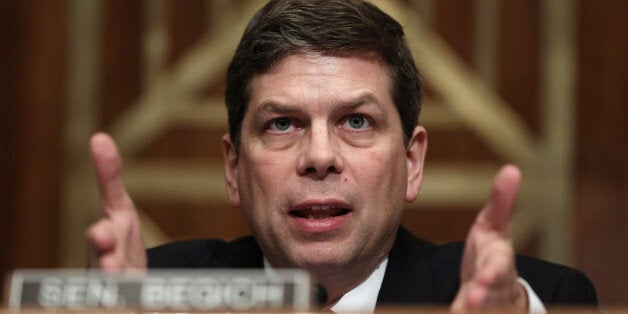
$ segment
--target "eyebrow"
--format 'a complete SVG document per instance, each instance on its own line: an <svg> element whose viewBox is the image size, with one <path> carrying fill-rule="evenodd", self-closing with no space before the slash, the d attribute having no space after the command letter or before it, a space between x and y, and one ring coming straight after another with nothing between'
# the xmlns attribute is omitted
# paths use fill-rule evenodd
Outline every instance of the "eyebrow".
<svg viewBox="0 0 628 314"><path fill-rule="evenodd" d="M383 108L377 97L371 93L367 92L358 96L358 97L348 100L344 100L334 104L332 112L343 111L350 111L362 106L369 105L376 109L385 116L387 116L387 112ZM302 106L298 105L285 105L272 100L266 100L261 103L253 113L252 117L254 121L261 115L265 113L289 114L294 113L305 113L306 109Z"/></svg>
<svg viewBox="0 0 628 314"><path fill-rule="evenodd" d="M341 102L335 106L333 111L352 110L362 106L369 105L376 109L385 116L387 116L387 112L383 109L381 104L377 97L370 93L365 93L351 100Z"/></svg>
<svg viewBox="0 0 628 314"><path fill-rule="evenodd" d="M268 101L263 101L259 107L257 107L252 116L253 121L257 120L259 116L265 113L277 113L281 114L292 113L304 113L305 109L300 106L287 105L281 104L271 100L266 100Z"/></svg>

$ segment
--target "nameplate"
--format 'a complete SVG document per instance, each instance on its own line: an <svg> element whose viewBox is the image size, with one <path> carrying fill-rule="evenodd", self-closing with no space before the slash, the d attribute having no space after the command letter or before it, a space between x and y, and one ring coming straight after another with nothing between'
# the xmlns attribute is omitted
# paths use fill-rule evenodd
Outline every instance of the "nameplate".
<svg viewBox="0 0 628 314"><path fill-rule="evenodd" d="M220 270L210 269L208 270L151 270L143 274L134 273L110 274L99 271L87 270L18 270L12 274L10 286L9 305L12 309L31 308L60 309L137 309L153 311L217 311L234 310L238 311L261 310L292 310L301 311L310 309L312 297L312 285L309 274L302 270L274 270L271 275L263 270L242 270L236 269Z"/></svg>

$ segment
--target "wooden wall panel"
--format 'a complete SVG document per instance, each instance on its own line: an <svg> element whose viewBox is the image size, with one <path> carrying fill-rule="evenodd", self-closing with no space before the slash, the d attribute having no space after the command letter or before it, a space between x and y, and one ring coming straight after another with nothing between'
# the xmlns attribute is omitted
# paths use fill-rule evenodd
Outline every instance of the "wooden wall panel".
<svg viewBox="0 0 628 314"><path fill-rule="evenodd" d="M139 98L142 87L143 63L143 54L144 15L142 1L138 0L111 0L113 1L102 1L104 17L102 51L102 61L100 65L101 79L101 127L105 128L125 110Z"/></svg>
<svg viewBox="0 0 628 314"><path fill-rule="evenodd" d="M8 240L0 241L0 281L10 268L11 262L11 254L10 245L12 237L12 217L15 187L12 181L15 176L15 161L13 132L14 126L13 111L15 107L15 90L13 77L16 69L15 62L16 51L14 43L16 38L17 6L15 2L3 1L0 4L0 51L0 179L0 198L2 202L0 206L0 238ZM0 285L0 297L3 289Z"/></svg>
<svg viewBox="0 0 628 314"><path fill-rule="evenodd" d="M627 263L628 259L628 167L628 146L625 139L628 134L628 21L626 17L628 1L609 1L581 0L578 17L579 27L579 45L578 104L577 191L578 199L576 233L576 251L577 263L594 281L601 299L606 304L628 303L627 283L628 279Z"/></svg>
<svg viewBox="0 0 628 314"><path fill-rule="evenodd" d="M498 28L498 54L497 92L503 97L534 131L540 132L540 82L541 82L539 37L541 32L538 0L513 0L511 1L499 1Z"/></svg>
<svg viewBox="0 0 628 314"><path fill-rule="evenodd" d="M186 1L167 1L167 17L169 36L169 43L168 64L171 65L177 61L204 35L207 30L207 26L209 19L206 14L208 10L206 7L207 1L203 0L190 0Z"/></svg>
<svg viewBox="0 0 628 314"><path fill-rule="evenodd" d="M58 228L60 180L61 176L60 159L62 155L62 126L63 104L65 96L64 68L65 48L65 7L63 2L30 1L19 3L17 12L18 19L16 27L16 53L19 57L14 60L14 91L15 95L11 119L13 120L12 141L14 177L8 180L14 184L13 199L14 201L10 227L13 235L10 239L12 265L23 267L38 267L53 266L57 263Z"/></svg>
<svg viewBox="0 0 628 314"><path fill-rule="evenodd" d="M431 1L429 19L430 25L467 65L473 67L472 63L474 50L474 34L476 25L474 21L475 1L470 1L445 0L443 1ZM429 206L420 206L419 210L411 209L406 209L402 218L402 224L411 231L421 237L437 242L459 241L465 238L468 227L472 222L477 209L470 206L447 207L433 208ZM492 162L496 155L468 128L461 124L456 128L441 128L425 125L428 133L429 145L426 162L428 170L431 163L446 162ZM443 106L441 96L430 88L430 82L424 81L425 99L432 101L434 106ZM429 171L424 175L429 176ZM424 124L420 117L420 123Z"/></svg>
<svg viewBox="0 0 628 314"><path fill-rule="evenodd" d="M228 203L206 204L194 204L189 202L173 200L169 202L143 201L140 206L148 212L152 219L159 222L159 226L175 240L191 239L198 238L220 238L228 240L252 234L248 226L241 210L233 208Z"/></svg>
<svg viewBox="0 0 628 314"><path fill-rule="evenodd" d="M472 64L473 54L474 24L474 1L442 0L437 1L433 1L433 8L432 19L433 27L467 64Z"/></svg>
<svg viewBox="0 0 628 314"><path fill-rule="evenodd" d="M419 237L438 243L445 243L465 240L470 226L471 226L479 210L474 210L455 208L427 208L419 210L406 210L403 215L403 225Z"/></svg>
<svg viewBox="0 0 628 314"><path fill-rule="evenodd" d="M60 241L59 229L62 140L63 104L65 97L65 1L25 1L2 5L3 36L1 40L3 49L2 78L7 84L3 86L1 116L2 128L2 217L2 253L0 268L1 275L14 268L43 267L57 267Z"/></svg>

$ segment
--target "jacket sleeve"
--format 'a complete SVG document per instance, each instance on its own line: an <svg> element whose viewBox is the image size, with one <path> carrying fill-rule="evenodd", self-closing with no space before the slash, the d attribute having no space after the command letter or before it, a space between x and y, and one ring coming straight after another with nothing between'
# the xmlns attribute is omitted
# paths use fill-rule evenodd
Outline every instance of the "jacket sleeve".
<svg viewBox="0 0 628 314"><path fill-rule="evenodd" d="M580 271L575 269L560 265L539 260L535 258L518 256L517 259L517 267L520 277L526 280L544 304L549 306L572 305L582 305L597 306L598 302L596 292L592 283L587 276Z"/></svg>
<svg viewBox="0 0 628 314"><path fill-rule="evenodd" d="M582 304L597 305L598 301L595 289L589 278L581 272L570 268L569 271L565 271L563 275L558 281L553 299L553 304Z"/></svg>

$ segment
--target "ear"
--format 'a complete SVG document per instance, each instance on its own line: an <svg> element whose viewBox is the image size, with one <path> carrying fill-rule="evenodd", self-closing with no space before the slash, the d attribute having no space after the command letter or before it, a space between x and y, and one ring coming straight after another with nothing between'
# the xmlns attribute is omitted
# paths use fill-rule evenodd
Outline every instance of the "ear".
<svg viewBox="0 0 628 314"><path fill-rule="evenodd" d="M225 175L226 187L229 198L232 205L237 208L240 208L241 204L239 195L238 182L238 156L235 147L231 141L229 133L222 135L223 153L224 160L225 166Z"/></svg>
<svg viewBox="0 0 628 314"><path fill-rule="evenodd" d="M425 129L421 126L416 126L406 148L407 168L407 181L406 202L412 202L417 198L422 182L422 177L427 147L427 134Z"/></svg>

